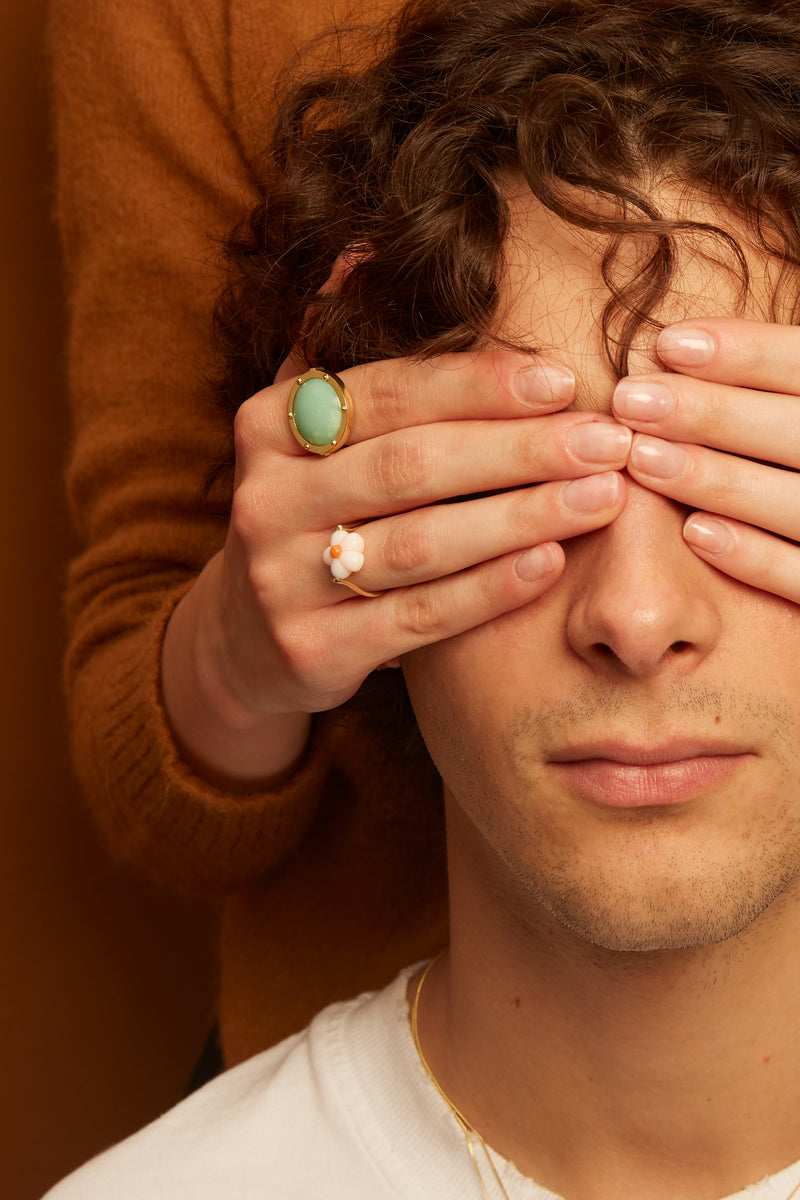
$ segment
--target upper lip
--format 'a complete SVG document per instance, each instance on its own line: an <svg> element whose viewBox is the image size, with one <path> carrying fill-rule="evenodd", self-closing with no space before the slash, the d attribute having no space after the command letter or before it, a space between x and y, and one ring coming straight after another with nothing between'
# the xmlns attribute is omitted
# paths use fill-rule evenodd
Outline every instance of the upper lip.
<svg viewBox="0 0 800 1200"><path fill-rule="evenodd" d="M746 746L718 740L694 738L690 740L672 740L658 744L635 744L619 741L596 741L574 744L549 754L550 761L563 763L599 759L640 766L662 764L700 757L736 755L750 752Z"/></svg>

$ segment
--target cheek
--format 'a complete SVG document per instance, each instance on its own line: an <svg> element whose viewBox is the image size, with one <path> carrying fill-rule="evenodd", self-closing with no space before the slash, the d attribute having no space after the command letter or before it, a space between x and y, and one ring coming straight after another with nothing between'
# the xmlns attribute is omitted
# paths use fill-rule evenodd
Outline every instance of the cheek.
<svg viewBox="0 0 800 1200"><path fill-rule="evenodd" d="M485 630L476 630L406 656L402 664L408 690L419 727L432 758L446 785L458 794L469 780L481 771L482 762L497 742L499 730L496 722L499 675L496 664L486 660L480 649L486 638Z"/></svg>
<svg viewBox="0 0 800 1200"><path fill-rule="evenodd" d="M729 580L728 585L733 596L734 610L727 623L730 632L726 644L728 655L723 669L732 686L747 684L758 690L768 691L776 700L782 700L800 716L800 607L788 601Z"/></svg>
<svg viewBox="0 0 800 1200"><path fill-rule="evenodd" d="M465 633L407 655L402 662L407 687L423 737L444 778L445 772L438 756L456 757L466 762L473 757L502 756L515 714L557 702L560 692L567 686L568 666L564 656L564 603L557 596L559 586L533 604L495 619Z"/></svg>
<svg viewBox="0 0 800 1200"><path fill-rule="evenodd" d="M513 865L532 862L543 837L548 837L559 859L574 852L570 839L565 837L560 804L548 804L544 813L533 800L541 785L536 764L528 754L521 755L516 743L520 711L545 702L538 694L542 679L562 674L540 662L536 670L524 651L528 641L522 631L531 624L516 613L436 646L412 653L403 662L404 675L421 733L453 804L448 810L448 839L454 812L460 812L483 849L474 853L472 863Z"/></svg>
<svg viewBox="0 0 800 1200"><path fill-rule="evenodd" d="M432 759L446 786L462 806L473 812L493 805L498 796L517 793L516 758L510 745L515 716L522 707L538 706L537 681L555 673L533 663L536 656L531 649L530 626L518 613L484 625L450 640L415 652L402 660L406 683L418 724ZM529 637L523 633L527 624Z"/></svg>
<svg viewBox="0 0 800 1200"><path fill-rule="evenodd" d="M420 729L432 754L435 744L461 736L480 717L472 710L481 708L485 697L485 688L483 679L476 687L475 671L461 647L472 636L467 634L443 643L416 651L402 659L402 665L406 684Z"/></svg>

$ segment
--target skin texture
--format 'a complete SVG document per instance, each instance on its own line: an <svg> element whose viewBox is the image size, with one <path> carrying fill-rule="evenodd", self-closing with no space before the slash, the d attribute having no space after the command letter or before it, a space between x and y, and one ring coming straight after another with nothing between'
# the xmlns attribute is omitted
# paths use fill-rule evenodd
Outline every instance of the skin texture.
<svg viewBox="0 0 800 1200"><path fill-rule="evenodd" d="M800 1155L796 1124L800 1054L793 1013L800 994L798 876L800 865L800 628L796 603L741 582L697 555L683 536L688 507L727 506L752 465L688 443L689 470L652 488L638 465L626 471L626 502L614 522L567 542L565 571L539 601L403 660L416 713L447 792L452 949L430 972L420 1016L423 1046L441 1085L494 1147L543 1185L571 1199L715 1200L789 1164ZM576 405L607 413L621 393L605 364L598 322L606 296L599 272L600 238L569 230L522 194L510 245L505 327L526 333L572 366L582 385ZM778 436L779 412L791 412L786 396L765 397L757 434L742 391L653 372L662 362L654 334L634 348L648 379L668 383L685 418L663 417L662 432L702 427L710 443L741 449L747 425L769 461L787 461L791 439ZM694 306L698 287L720 315L736 306L729 272L687 252L665 315L672 321ZM704 321L720 346L766 344L772 332L746 321L763 316L769 302L769 266L748 249L755 282L743 318ZM765 502L777 512L795 477L765 466L761 488L737 499L745 521ZM736 374L747 350L716 370L746 384L769 373L754 361L747 381ZM786 387L787 350L772 365L771 385ZM713 424L711 395L717 411L731 398L732 418ZM798 330L777 328L774 339L798 344ZM746 546L736 562L743 578L752 578ZM707 206L691 195L680 202L705 215Z"/></svg>
<svg viewBox="0 0 800 1200"><path fill-rule="evenodd" d="M260 786L285 774L304 750L311 715L349 699L370 671L420 646L456 635L535 600L557 581L565 564L563 542L613 521L626 501L622 467L630 478L685 505L684 537L697 557L758 589L800 602L800 485L795 474L769 464L800 468L800 420L795 400L798 329L768 323L770 287L754 288L739 316L737 279L717 262L719 246L699 239L684 245L680 284L659 315L673 326L637 346L631 356L632 376L598 398L596 373L612 383L599 355L595 324L606 296L582 257L586 236L562 227L553 243L520 189L519 256L509 255L506 332L529 341L532 331L543 353L533 359L498 351L446 357L431 363L378 363L343 373L356 402L356 421L347 451L320 462L305 454L289 434L285 414L290 380L304 365L289 360L273 385L254 396L241 408L236 425L237 483L228 541L178 607L169 624L163 652L163 696L177 740L197 771L234 790ZM361 528L366 553L359 586L387 594L367 602L331 585L327 570L285 567L317 562L336 522ZM513 301L526 287L526 255L548 291L551 307L533 331ZM505 494L444 506L436 500L504 488ZM776 275L762 257L754 264L767 285ZM747 243L748 231L729 215L732 230ZM713 219L719 215L704 201L696 215ZM680 209L680 188L662 197ZM637 250L632 244L626 267L635 266ZM695 319L700 296L705 318Z"/></svg>

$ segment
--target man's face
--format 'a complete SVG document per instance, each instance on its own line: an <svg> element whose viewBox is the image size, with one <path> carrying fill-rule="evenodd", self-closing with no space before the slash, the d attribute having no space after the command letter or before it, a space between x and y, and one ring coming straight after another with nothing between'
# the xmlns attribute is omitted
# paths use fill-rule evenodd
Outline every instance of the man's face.
<svg viewBox="0 0 800 1200"><path fill-rule="evenodd" d="M411 655L403 664L418 721L445 784L449 805L457 805L479 848L481 875L525 921L545 912L592 944L619 951L705 945L741 931L779 896L793 896L800 858L800 611L794 605L737 583L696 558L682 540L683 508L629 481L627 504L613 525L566 543L567 565L562 579L540 601L449 641ZM614 381L604 359L598 319L608 296L600 274L601 238L569 229L519 192L509 246L503 329L573 367L579 384L579 407L609 410ZM659 314L663 320L734 312L738 283L694 244L682 257L675 289ZM763 318L769 297L763 260L747 251L755 279L745 315ZM729 216L687 201L686 215L725 224L740 236ZM640 342L631 358L631 371L656 370L651 344Z"/></svg>

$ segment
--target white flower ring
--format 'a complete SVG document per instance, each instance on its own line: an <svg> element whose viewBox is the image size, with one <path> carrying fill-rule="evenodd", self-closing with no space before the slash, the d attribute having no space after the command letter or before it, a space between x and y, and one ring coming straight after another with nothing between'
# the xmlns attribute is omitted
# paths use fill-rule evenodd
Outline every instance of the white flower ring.
<svg viewBox="0 0 800 1200"><path fill-rule="evenodd" d="M364 565L364 539L356 532L351 532L341 526L337 526L330 538L330 543L323 553L323 561L331 570L332 576L339 581L345 580L353 573L358 572Z"/></svg>

